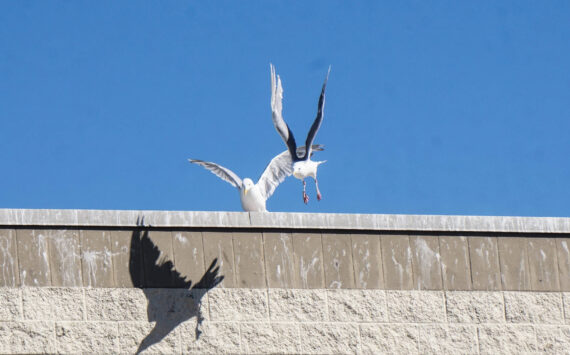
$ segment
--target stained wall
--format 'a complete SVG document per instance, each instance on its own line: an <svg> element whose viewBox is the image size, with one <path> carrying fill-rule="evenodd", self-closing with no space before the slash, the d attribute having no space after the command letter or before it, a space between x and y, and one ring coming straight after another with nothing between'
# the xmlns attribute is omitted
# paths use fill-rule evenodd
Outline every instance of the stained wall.
<svg viewBox="0 0 570 355"><path fill-rule="evenodd" d="M147 352L152 353L458 353L567 353L570 348L570 219L548 218L257 213L136 211L28 210L0 210L0 353L84 352L111 353Z"/></svg>

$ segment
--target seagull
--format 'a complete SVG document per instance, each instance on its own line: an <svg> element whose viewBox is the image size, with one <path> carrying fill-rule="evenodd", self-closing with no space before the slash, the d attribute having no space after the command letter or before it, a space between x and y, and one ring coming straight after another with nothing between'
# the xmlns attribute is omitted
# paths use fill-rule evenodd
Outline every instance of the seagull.
<svg viewBox="0 0 570 355"><path fill-rule="evenodd" d="M267 212L266 205L266 200L272 195L276 188L286 177L291 175L293 171L291 156L289 150L287 150L274 157L267 166L256 184L249 178L242 179L232 171L216 163L195 159L188 159L190 163L194 163L200 165L238 189L240 193L241 204L244 211L252 211ZM322 145L312 145L310 155L315 151L321 151L324 149ZM306 154L305 147L296 148L296 154Z"/></svg>
<svg viewBox="0 0 570 355"><path fill-rule="evenodd" d="M271 75L271 85L272 93L271 98L272 118L275 128L286 144L292 158L292 167L294 176L303 182L303 201L307 205L309 198L306 192L306 185L305 178L310 177L314 178L317 194L317 198L320 202L322 196L319 190L317 176L317 167L327 161L313 161L310 159L312 155L311 149L303 154L297 150L294 136L286 122L284 120L282 114L282 107L283 91L280 77L276 75L274 66L270 63ZM325 101L325 92L326 86L330 72L330 66L321 91L318 106L318 110L317 115L307 135L305 146L311 146L323 119L323 112Z"/></svg>

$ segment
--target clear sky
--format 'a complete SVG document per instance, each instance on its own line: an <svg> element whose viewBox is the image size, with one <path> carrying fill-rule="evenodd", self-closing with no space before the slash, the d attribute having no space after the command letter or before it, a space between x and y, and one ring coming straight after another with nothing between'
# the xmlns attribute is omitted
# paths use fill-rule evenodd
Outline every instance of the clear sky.
<svg viewBox="0 0 570 355"><path fill-rule="evenodd" d="M0 1L0 208L148 209L241 211L237 190L202 168L188 163L188 157L216 162L255 182L271 158L286 149L271 122L269 62L275 64L284 86L284 116L299 141L303 141L316 113L318 95L328 66L332 64L323 124L315 139L327 149L313 158L328 161L319 168L319 183L324 199L317 203L313 181L308 181L309 205L302 204L302 183L290 176L276 191L267 204L269 211L438 214L570 216L570 1L383 1L324 1L48 1Z"/></svg>

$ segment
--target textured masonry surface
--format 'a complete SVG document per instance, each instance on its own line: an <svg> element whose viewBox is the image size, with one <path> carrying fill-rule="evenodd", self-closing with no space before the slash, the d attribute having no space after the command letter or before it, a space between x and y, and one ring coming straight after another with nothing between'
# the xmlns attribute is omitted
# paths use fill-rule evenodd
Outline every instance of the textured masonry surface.
<svg viewBox="0 0 570 355"><path fill-rule="evenodd" d="M481 291L426 291L302 289L271 289L217 288L210 291L200 305L206 319L201 326L202 334L199 340L195 341L196 318L181 323L160 341L147 349L148 353L309 353L316 354L343 353L388 354L465 353L476 354L523 353L533 352L562 354L570 352L570 293L551 292ZM99 289L81 287L17 288L0 288L0 353L80 353L133 353L155 325L148 320L147 308L149 304L142 289L133 288ZM180 292L172 298L173 289L154 289L160 296L169 298L172 303L183 302L188 296ZM156 311L167 312L171 304L167 302Z"/></svg>
<svg viewBox="0 0 570 355"><path fill-rule="evenodd" d="M391 353L461 353L484 354L509 353L570 353L570 222L564 218L476 217L466 216L326 215L311 214L136 211L0 210L0 353L135 353L139 348L148 353L361 353L366 354ZM224 277L219 285L206 282L213 276Z"/></svg>

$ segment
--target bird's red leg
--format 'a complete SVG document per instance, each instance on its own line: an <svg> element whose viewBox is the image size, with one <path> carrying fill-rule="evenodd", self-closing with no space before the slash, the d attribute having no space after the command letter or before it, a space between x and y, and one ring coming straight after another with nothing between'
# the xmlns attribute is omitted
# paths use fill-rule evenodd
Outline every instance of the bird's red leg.
<svg viewBox="0 0 570 355"><path fill-rule="evenodd" d="M307 204L309 200L309 196L306 193L306 183L304 179L303 182L303 200L305 204Z"/></svg>
<svg viewBox="0 0 570 355"><path fill-rule="evenodd" d="M317 194L317 199L319 202L322 198L322 195L321 194L318 186L318 182L316 178L315 179L315 183Z"/></svg>

